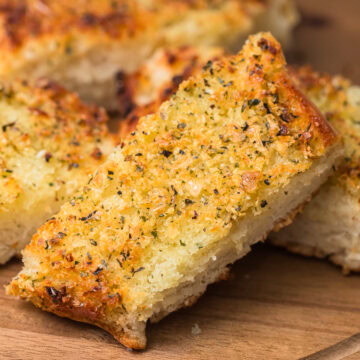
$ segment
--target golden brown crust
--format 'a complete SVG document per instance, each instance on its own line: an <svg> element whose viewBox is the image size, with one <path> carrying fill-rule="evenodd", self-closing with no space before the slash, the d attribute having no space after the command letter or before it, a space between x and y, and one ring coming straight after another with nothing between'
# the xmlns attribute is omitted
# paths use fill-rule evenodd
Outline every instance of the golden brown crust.
<svg viewBox="0 0 360 360"><path fill-rule="evenodd" d="M177 0L100 0L0 0L0 49L2 53L2 58L0 64L0 73L10 79L17 75L12 72L22 68L27 69L27 62L36 61L53 61L58 62L63 58L67 60L86 54L88 50L104 44L125 43L142 36L143 41L166 42L172 39L171 26L188 18L191 22L197 16L211 16L210 21L213 21L214 38L225 36L229 39L232 35L231 28L235 37L241 30L246 31L251 25L254 17L264 10L265 3L260 0L193 0L189 1ZM203 41L211 44L211 36L208 41ZM228 30L223 29L228 26Z"/></svg>
<svg viewBox="0 0 360 360"><path fill-rule="evenodd" d="M110 325L103 321L105 315L101 306L92 307L87 303L84 304L66 294L66 288L60 290L50 287L45 287L41 290L36 290L32 295L31 299L22 296L20 290L13 289L13 291L19 291L20 298L32 301L34 305L49 312L56 314L57 316L64 317L77 321L95 325L110 333L115 339L128 348L140 350L146 348L146 338L140 338L137 336L132 337L129 333L122 331L119 327Z"/></svg>
<svg viewBox="0 0 360 360"><path fill-rule="evenodd" d="M68 92L54 82L42 79L30 84L24 81L0 85L0 107L2 114L0 125L3 129L0 133L0 171L2 175L0 182L0 212L7 212L13 209L21 210L20 203L34 197L33 192L53 193L53 197L57 196L60 201L64 202L63 196L68 196L66 182L78 179L86 179L104 160L114 142L107 130L107 116L104 110L96 107L87 106L81 102L76 94ZM37 178L36 168L50 175ZM31 169L28 164L33 164Z"/></svg>
<svg viewBox="0 0 360 360"><path fill-rule="evenodd" d="M119 135L120 139L135 130L140 117L151 114L157 111L163 102L169 99L177 90L181 82L199 73L208 60L216 60L219 55L225 52L216 48L210 50L199 48L183 47L181 48L164 50L162 53L158 54L135 73L129 75L119 74L120 78L118 92L120 115L123 119L120 123ZM332 142L333 136L333 130L322 114L311 101L300 92L298 88L290 83L294 80L299 87L307 91L309 88L304 88L303 84L307 82L309 86L313 84L315 72L308 72L308 80L304 79L299 80L300 73L296 74L293 68L290 69L291 80L286 74L277 80L288 85L285 91L289 92L290 98L296 102L300 101L303 111L312 113L311 125L316 128L321 138L325 139L325 146L327 145L327 141ZM153 79L149 79L149 72L152 71L154 66L161 68L172 74L171 80ZM150 100L144 104L139 104L138 98L142 98L144 94L151 93L154 100ZM270 46L264 38L261 46L270 51L276 53L276 49ZM312 137L314 141L317 141L311 133L311 126L309 131L303 135ZM284 112L283 116L286 122L286 117L291 117L291 115ZM161 86L157 86L160 82Z"/></svg>
<svg viewBox="0 0 360 360"><path fill-rule="evenodd" d="M181 83L194 75L199 73L205 64L210 60L216 60L219 56L224 55L224 50L219 48L197 48L186 46L175 48L167 48L159 51L135 73L126 75L125 73L121 72L117 74L117 89L119 108L119 116L121 120L118 133L121 140L122 139L136 129L139 119L144 116L154 113L159 109L162 103L168 100L178 89ZM159 76L153 75L160 72Z"/></svg>
<svg viewBox="0 0 360 360"><path fill-rule="evenodd" d="M151 316L153 302L161 302L161 294L167 290L176 288L187 272L197 269L199 257L228 236L233 227L242 219L262 214L274 205L270 201L298 174L307 172L313 164L339 144L339 140L316 110L292 84L279 43L268 32L251 37L238 55L208 62L202 72L182 83L178 91L154 115L142 118L136 131L125 139L123 143L98 170L89 184L61 209L60 213L41 227L24 253L25 269L8 287L8 292L32 301L45 310L54 311L53 304L60 296L65 315L74 316L67 299L91 312L85 315L91 323L110 324L113 318L124 319L130 314L140 322Z"/></svg>
<svg viewBox="0 0 360 360"><path fill-rule="evenodd" d="M0 0L0 17L2 25L1 42L2 46L13 48L18 47L29 39L46 35L63 33L75 29L86 32L99 31L112 38L132 37L145 28L156 25L156 20L165 21L165 17L171 20L182 15L185 11L194 10L215 9L221 7L224 1L214 0L210 1L202 0L193 0L189 1L177 0L138 1L130 0L77 0L76 2L68 0ZM257 0L227 1L244 7L249 11L264 4L264 1Z"/></svg>
<svg viewBox="0 0 360 360"><path fill-rule="evenodd" d="M346 189L351 194L358 196L360 192L360 129L359 125L360 115L360 93L358 90L355 96L351 96L351 92L356 89L349 81L339 76L332 77L328 74L315 72L310 66L306 66L297 69L293 68L290 70L293 77L297 84L310 99L317 104L320 109L325 115L330 124L343 136L345 148L345 160L339 167L337 173L331 180L337 183Z"/></svg>

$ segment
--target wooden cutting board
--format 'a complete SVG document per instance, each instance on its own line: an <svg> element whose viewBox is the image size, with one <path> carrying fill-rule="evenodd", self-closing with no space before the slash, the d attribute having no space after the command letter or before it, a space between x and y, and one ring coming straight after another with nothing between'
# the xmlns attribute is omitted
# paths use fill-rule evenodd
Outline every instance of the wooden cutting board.
<svg viewBox="0 0 360 360"><path fill-rule="evenodd" d="M234 265L232 280L212 285L196 305L171 315L158 324L150 325L148 331L149 346L147 352L137 353L127 351L105 332L94 327L59 318L36 309L29 304L14 300L5 295L3 287L20 269L21 263L15 260L0 269L0 359L32 360L67 359L89 360L116 359L265 359L297 359L331 345L360 331L360 275L344 277L338 269L324 261L303 258L266 245L257 245L251 254ZM337 73L342 73L360 84L360 0L298 0L304 20L295 32L296 46L288 56L293 62L313 64L316 69ZM196 326L202 330L196 336L192 331ZM360 359L360 353L346 359Z"/></svg>

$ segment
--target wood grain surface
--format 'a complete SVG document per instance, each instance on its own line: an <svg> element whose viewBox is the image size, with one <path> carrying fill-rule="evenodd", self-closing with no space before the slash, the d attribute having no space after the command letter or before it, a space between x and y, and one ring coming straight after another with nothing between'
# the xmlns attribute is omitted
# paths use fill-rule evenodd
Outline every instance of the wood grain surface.
<svg viewBox="0 0 360 360"><path fill-rule="evenodd" d="M65 358L90 359L108 359L112 357L123 359L141 358L146 359L251 359L297 359L335 343L359 331L360 317L360 276L344 277L337 268L323 261L291 255L282 250L273 248L267 245L257 245L251 254L234 265L232 280L212 285L195 306L173 314L157 324L149 326L148 332L149 342L148 351L139 354L128 352L114 341L111 336L96 328L60 318L40 311L28 304L8 298L1 291L0 298L0 357L4 359L56 359ZM1 286L20 269L19 261L14 261L1 270L0 277ZM201 328L201 334L192 336L192 328L196 323Z"/></svg>
<svg viewBox="0 0 360 360"><path fill-rule="evenodd" d="M125 359L284 359L298 359L332 345L360 331L360 274L344 277L338 269L324 261L303 258L266 245L257 245L248 257L233 266L232 277L229 281L212 285L195 306L172 314L157 324L148 326L149 343L147 352L136 353L126 350L104 331L88 325L78 323L39 311L31 305L6 297L3 286L20 270L21 262L14 260L0 269L0 359L30 360L35 359L76 359L80 360ZM296 30L294 48L288 55L292 62L302 63L311 62L316 69L347 75L360 85L360 0L298 0L304 21ZM197 335L192 335L192 328L196 323L202 331ZM353 354L345 359L360 359L360 354Z"/></svg>

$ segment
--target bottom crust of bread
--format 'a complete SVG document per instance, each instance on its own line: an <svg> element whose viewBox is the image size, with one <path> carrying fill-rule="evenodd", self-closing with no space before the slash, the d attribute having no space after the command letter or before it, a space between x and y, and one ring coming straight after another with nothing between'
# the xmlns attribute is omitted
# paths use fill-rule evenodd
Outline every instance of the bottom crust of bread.
<svg viewBox="0 0 360 360"><path fill-rule="evenodd" d="M293 242L289 242L278 240L279 239L270 238L270 242L275 245L284 248L290 252L300 255L308 257L314 257L320 259L324 259L326 258L334 264L341 267L344 274L347 275L353 272L360 272L360 260L349 260L346 255L344 251L336 253L328 254L325 250L315 246Z"/></svg>

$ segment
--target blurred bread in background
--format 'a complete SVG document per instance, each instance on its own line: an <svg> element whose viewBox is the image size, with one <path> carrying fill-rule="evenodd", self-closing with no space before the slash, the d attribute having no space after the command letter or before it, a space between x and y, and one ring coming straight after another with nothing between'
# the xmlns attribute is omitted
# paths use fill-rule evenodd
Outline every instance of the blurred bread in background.
<svg viewBox="0 0 360 360"><path fill-rule="evenodd" d="M87 182L91 173L103 162L114 147L114 138L108 132L106 124L107 118L105 111L94 106L85 106L75 93L68 92L54 82L40 80L29 83L25 81L0 84L0 211L0 264L4 263L14 255L20 253L40 225L58 211L62 204L70 199L77 188ZM47 246L51 247L51 240Z"/></svg>
<svg viewBox="0 0 360 360"><path fill-rule="evenodd" d="M5 79L23 78L34 79L45 77L56 81L70 90L77 92L83 100L103 106L109 109L116 109L116 86L115 75L118 71L133 72L160 47L167 46L194 45L220 45L237 51L247 36L256 30L271 30L284 43L289 41L290 31L297 21L297 13L292 0L216 0L212 1L198 0L192 1L170 0L115 0L109 1L87 0L0 0L0 78Z"/></svg>
<svg viewBox="0 0 360 360"><path fill-rule="evenodd" d="M315 72L309 66L297 69L292 69L292 76L302 90L316 105L325 115L327 119L343 137L345 148L345 159L338 168L336 172L322 188L309 204L305 206L304 211L297 217L292 225L277 233L273 233L270 237L273 243L283 246L294 252L310 256L327 257L333 262L343 267L343 271L360 271L360 87L353 85L350 81L339 76L332 76Z"/></svg>

